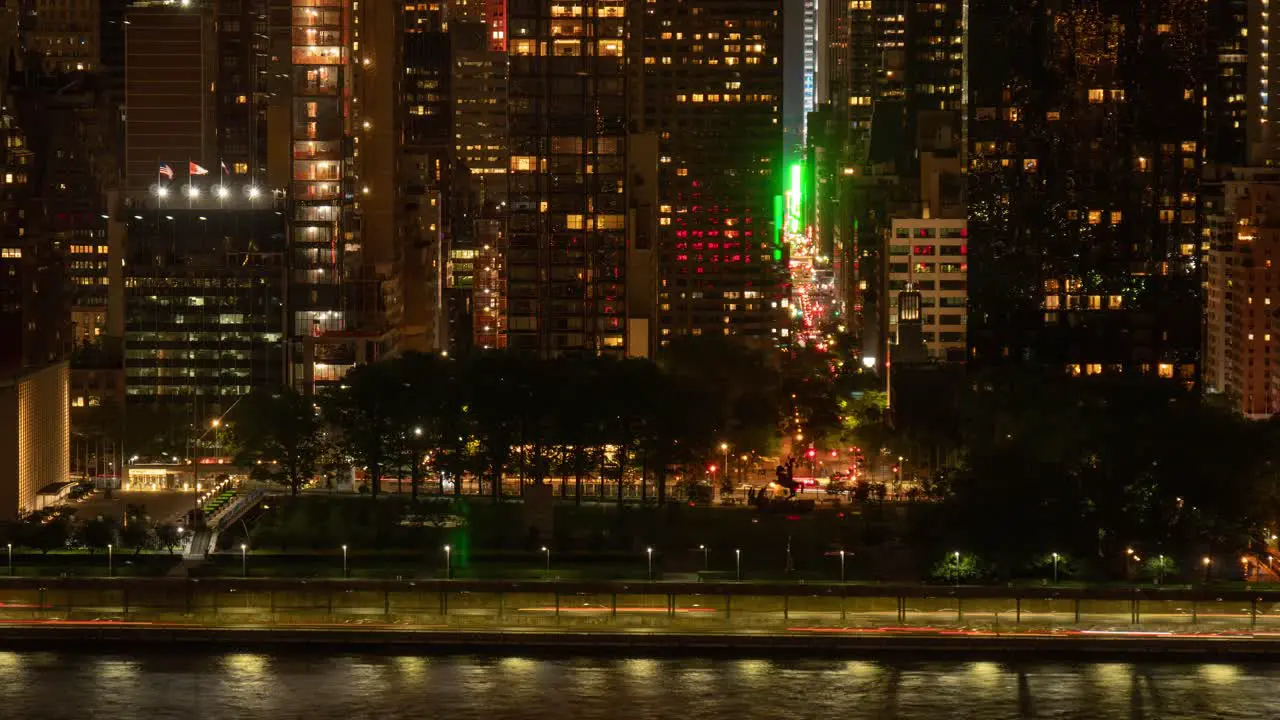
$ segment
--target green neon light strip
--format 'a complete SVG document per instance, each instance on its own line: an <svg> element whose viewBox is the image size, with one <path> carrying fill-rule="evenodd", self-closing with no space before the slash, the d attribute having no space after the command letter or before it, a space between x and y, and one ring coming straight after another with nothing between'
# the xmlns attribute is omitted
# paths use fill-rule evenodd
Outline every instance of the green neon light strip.
<svg viewBox="0 0 1280 720"><path fill-rule="evenodd" d="M781 245L781 235L783 227L785 215L784 200L781 195L775 195L774 200L774 235L773 242L776 248Z"/></svg>

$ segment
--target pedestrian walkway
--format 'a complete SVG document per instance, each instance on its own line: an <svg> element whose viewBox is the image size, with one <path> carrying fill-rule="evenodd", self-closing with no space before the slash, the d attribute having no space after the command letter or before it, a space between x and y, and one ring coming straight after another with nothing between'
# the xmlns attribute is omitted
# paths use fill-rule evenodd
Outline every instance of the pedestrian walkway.
<svg viewBox="0 0 1280 720"><path fill-rule="evenodd" d="M195 530L189 534L187 542L183 549L182 562L174 567L168 574L172 577L188 577L191 570L201 565L204 561L216 536L214 532L207 529Z"/></svg>

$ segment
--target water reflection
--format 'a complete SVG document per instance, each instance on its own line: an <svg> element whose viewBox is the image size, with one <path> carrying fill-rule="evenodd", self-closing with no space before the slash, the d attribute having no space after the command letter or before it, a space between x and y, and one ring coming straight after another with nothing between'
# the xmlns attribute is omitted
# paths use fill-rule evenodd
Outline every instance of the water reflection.
<svg viewBox="0 0 1280 720"><path fill-rule="evenodd" d="M771 661L762 659L530 658L323 655L314 653L144 654L129 655L0 652L0 703L4 717L187 718L305 717L314 720L437 716L455 718L695 718L699 720L789 717L892 718L929 718L1147 720L1274 717L1271 690L1280 674L1274 666L1240 664L1058 663L838 660Z"/></svg>

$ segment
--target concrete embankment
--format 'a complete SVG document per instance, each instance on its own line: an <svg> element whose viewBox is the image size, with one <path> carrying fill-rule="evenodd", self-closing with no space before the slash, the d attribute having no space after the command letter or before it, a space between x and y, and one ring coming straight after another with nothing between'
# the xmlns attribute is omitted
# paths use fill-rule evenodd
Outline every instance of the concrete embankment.
<svg viewBox="0 0 1280 720"><path fill-rule="evenodd" d="M881 654L1001 658L1042 658L1067 656L1097 658L1146 658L1199 660L1228 659L1280 660L1280 638L1201 636L1104 636L1033 634L770 633L593 632L552 631L302 627L266 628L44 623L0 626L0 649L55 648L127 652L140 646L227 651L340 651L418 653L489 652L501 654L721 655L736 656L872 656Z"/></svg>

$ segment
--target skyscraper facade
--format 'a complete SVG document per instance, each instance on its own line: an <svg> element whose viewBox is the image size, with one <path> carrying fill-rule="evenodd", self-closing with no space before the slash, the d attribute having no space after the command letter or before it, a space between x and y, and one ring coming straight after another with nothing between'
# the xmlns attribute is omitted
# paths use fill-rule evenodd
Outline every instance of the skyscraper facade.
<svg viewBox="0 0 1280 720"><path fill-rule="evenodd" d="M628 37L629 8L627 0L566 0L562 2L518 2L508 6L507 29L510 67L508 121L510 158L506 250L507 343L509 350L546 356L579 353L625 356L628 342L628 167L629 157L628 52L637 50Z"/></svg>
<svg viewBox="0 0 1280 720"><path fill-rule="evenodd" d="M1198 378L1200 336L1199 215L1205 75L1214 69L1206 60L1206 4L1187 0L1072 2L1010 10L1009 3L977 0L969 4L972 35L984 40L969 44L970 146L968 177L969 231L982 240L971 247L971 360L981 364L1028 360L1075 375L1093 372L1152 374L1194 384Z"/></svg>
<svg viewBox="0 0 1280 720"><path fill-rule="evenodd" d="M179 408L194 425L199 427L255 388L277 388L285 383L284 352L286 271L286 223L278 207L263 203L255 208L242 198L227 204L208 194L178 207L136 206L126 220L129 246L124 269L127 398L131 404L160 404Z"/></svg>
<svg viewBox="0 0 1280 720"><path fill-rule="evenodd" d="M820 35L819 17L820 13L820 0L803 0L803 44L802 109L804 116L804 133L807 138L808 115L816 108L819 63L821 49L819 45Z"/></svg>
<svg viewBox="0 0 1280 720"><path fill-rule="evenodd" d="M290 287L288 296L290 347L293 382L308 389L337 381L358 357L344 340L357 326L353 304L363 270L361 237L357 236L351 209L356 190L351 155L366 151L363 132L373 130L372 120L353 106L352 65L364 59L356 54L356 31L350 3L343 0L292 0L289 109ZM389 183L378 192L392 192Z"/></svg>
<svg viewBox="0 0 1280 720"><path fill-rule="evenodd" d="M29 49L41 55L41 61L46 71L67 73L80 71L91 72L99 70L101 60L100 27L99 21L100 0L84 0L72 3L59 0L35 0L31 5L26 43Z"/></svg>
<svg viewBox="0 0 1280 720"><path fill-rule="evenodd" d="M743 336L766 344L783 340L786 329L787 261L775 199L780 193L783 132L781 117L783 90L781 1L746 0L729 4L706 0L691 3L662 0L649 5L644 20L643 126L659 138L659 328L661 345L681 336L710 334Z"/></svg>
<svg viewBox="0 0 1280 720"><path fill-rule="evenodd" d="M1280 171L1274 168L1237 168L1224 183L1221 222L1214 223L1211 247L1206 265L1205 306L1206 327L1203 382L1206 390L1224 395L1230 404L1248 417L1267 418L1280 411L1280 399L1275 386L1280 366L1280 320L1275 312L1280 308L1280 292L1276 282L1280 264Z"/></svg>
<svg viewBox="0 0 1280 720"><path fill-rule="evenodd" d="M156 186L163 179L159 172L162 164L184 175L189 162L208 163L215 155L215 95L217 61L212 6L202 3L173 3L162 0L135 0L125 14L125 102L128 120L125 132L124 184L126 188L144 192Z"/></svg>

